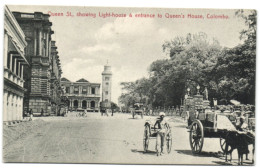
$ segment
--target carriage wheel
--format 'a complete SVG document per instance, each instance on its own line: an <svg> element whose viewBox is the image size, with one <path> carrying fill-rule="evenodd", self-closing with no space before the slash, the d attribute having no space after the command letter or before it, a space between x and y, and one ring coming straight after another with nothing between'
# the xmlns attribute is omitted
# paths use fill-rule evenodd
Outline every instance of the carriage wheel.
<svg viewBox="0 0 260 168"><path fill-rule="evenodd" d="M149 126L145 126L144 134L143 141L144 152L147 152L149 144L149 136L150 138L149 131Z"/></svg>
<svg viewBox="0 0 260 168"><path fill-rule="evenodd" d="M204 134L203 127L202 123L198 120L196 120L191 124L190 129L190 144L192 151L192 153L197 154L201 152L203 146L204 138Z"/></svg>
<svg viewBox="0 0 260 168"><path fill-rule="evenodd" d="M168 155L171 151L172 143L171 129L170 131L166 136L166 143Z"/></svg>

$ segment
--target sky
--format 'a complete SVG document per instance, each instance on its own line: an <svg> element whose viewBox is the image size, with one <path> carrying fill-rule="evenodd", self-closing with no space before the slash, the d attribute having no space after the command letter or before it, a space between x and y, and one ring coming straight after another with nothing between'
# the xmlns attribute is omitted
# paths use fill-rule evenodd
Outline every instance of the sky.
<svg viewBox="0 0 260 168"><path fill-rule="evenodd" d="M72 13L75 17L57 16L51 16L49 20L53 23L52 28L55 32L51 38L56 41L60 58L63 74L61 76L73 81L84 78L91 82L100 83L102 82L101 74L107 61L111 65L113 74L112 81L112 101L118 103L118 98L121 92L120 82L134 81L143 77L148 77L148 67L155 60L169 58L167 54L163 52L162 46L164 42L172 39L177 36L184 36L189 33L205 32L209 38L216 38L222 47L233 47L241 43L239 37L241 30L245 28L244 21L240 18L234 16L236 10L179 9L155 8L118 8L72 7L66 6L62 7L52 6L9 6L10 11L29 12L33 12L37 11L45 13L63 13L65 16L68 11ZM114 17L104 18L98 16L99 12L102 13L126 14L127 17L113 18ZM156 18L142 18L128 17L130 12L133 16L136 14L155 14ZM228 16L229 19L206 19L207 14L214 15L212 14ZM77 12L86 13L95 13L97 17L76 17ZM186 18L165 18L166 13L173 15L184 15ZM203 15L204 19L187 18L187 14L199 15ZM157 17L158 13L162 15L162 19Z"/></svg>

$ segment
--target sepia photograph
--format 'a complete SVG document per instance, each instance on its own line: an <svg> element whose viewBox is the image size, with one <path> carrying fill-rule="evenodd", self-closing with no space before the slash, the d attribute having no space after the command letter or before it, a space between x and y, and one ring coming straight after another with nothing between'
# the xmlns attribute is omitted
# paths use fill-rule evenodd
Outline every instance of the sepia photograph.
<svg viewBox="0 0 260 168"><path fill-rule="evenodd" d="M236 165L255 166L255 161L256 57L257 10L253 9L160 8L150 7L111 7L28 5L4 5L3 56L3 106L2 110L3 128L2 159L4 163L60 163L101 164L164 165Z"/></svg>

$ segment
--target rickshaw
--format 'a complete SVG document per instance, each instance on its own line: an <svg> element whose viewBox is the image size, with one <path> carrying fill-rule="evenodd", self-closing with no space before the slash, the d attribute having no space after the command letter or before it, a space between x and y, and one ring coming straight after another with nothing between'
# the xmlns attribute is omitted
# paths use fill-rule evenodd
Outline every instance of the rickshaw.
<svg viewBox="0 0 260 168"><path fill-rule="evenodd" d="M152 139L156 139L157 135L157 133L159 130L159 129L154 127L154 123L153 125L150 120L147 120L145 123L144 128L145 126L143 140L143 144L144 152L147 152L148 150L149 145L149 141ZM167 126L165 141L165 143L167 150L168 155L171 151L172 145L172 139L171 128L169 124ZM159 150L160 149L156 148L157 157L159 154ZM158 141L157 143L159 143Z"/></svg>
<svg viewBox="0 0 260 168"><path fill-rule="evenodd" d="M143 104L141 103L136 103L132 106L134 107L131 109L132 116L134 120L136 114L142 115L141 116L141 118L143 118L144 112L143 108Z"/></svg>

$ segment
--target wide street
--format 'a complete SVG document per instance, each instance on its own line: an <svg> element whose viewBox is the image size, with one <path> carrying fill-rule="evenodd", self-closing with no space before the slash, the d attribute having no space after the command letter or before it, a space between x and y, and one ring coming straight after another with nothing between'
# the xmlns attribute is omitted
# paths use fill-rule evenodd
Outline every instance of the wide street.
<svg viewBox="0 0 260 168"><path fill-rule="evenodd" d="M71 117L44 117L34 118L33 124L41 123L36 127L31 129L25 135L20 135L13 141L4 145L3 154L4 162L32 162L65 163L119 163L142 164L206 164L215 165L230 164L225 162L224 157L221 151L219 143L219 139L213 138L205 138L202 154L196 155L192 155L189 143L189 139L186 124L180 116L172 116L166 117L172 128L173 142L172 153L157 157L155 151L155 139L151 140L149 146L149 151L146 153L143 152L143 136L145 120L150 119L154 121L155 117L146 116L142 120L140 116L133 120L130 114L116 114L112 117L100 116L100 113L88 113L87 118ZM4 140L10 138L7 132L18 128L19 124L12 126L5 126L4 131ZM233 151L233 165L237 165L237 151ZM245 161L246 164L251 161ZM249 156L251 159L251 152ZM28 124L31 122L25 122Z"/></svg>

